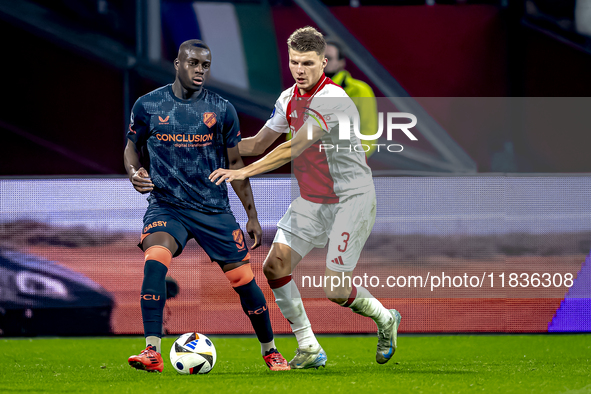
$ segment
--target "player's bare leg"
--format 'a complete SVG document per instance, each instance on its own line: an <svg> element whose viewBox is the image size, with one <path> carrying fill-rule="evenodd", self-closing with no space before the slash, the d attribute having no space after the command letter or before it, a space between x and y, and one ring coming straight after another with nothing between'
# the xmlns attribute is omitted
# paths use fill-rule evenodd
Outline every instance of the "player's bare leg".
<svg viewBox="0 0 591 394"><path fill-rule="evenodd" d="M287 245L280 243L273 243L272 247L263 266L263 271L275 296L276 302L284 316L289 322L298 342L298 347L295 358L290 361L291 369L317 368L326 364L326 355L314 335L298 289L291 276L293 270L301 260L301 256Z"/></svg>
<svg viewBox="0 0 591 394"><path fill-rule="evenodd" d="M352 285L352 272L339 272L326 268L325 274L327 278L324 289L325 293L330 300L342 306L348 307L354 312L360 315L372 318L378 326L378 342L376 354L376 361L381 364L388 362L396 350L397 346L397 332L401 318L400 313L394 309L388 310L365 288Z"/></svg>

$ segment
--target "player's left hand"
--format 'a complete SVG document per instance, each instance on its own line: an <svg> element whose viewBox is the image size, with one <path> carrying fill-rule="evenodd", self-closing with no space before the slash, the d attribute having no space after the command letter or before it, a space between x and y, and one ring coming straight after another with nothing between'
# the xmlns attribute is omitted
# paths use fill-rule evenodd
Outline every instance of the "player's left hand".
<svg viewBox="0 0 591 394"><path fill-rule="evenodd" d="M262 229L259 222L257 218L252 218L254 219L249 219L246 225L246 229L251 239L254 239L254 243L250 249L253 250L261 246L262 242Z"/></svg>
<svg viewBox="0 0 591 394"><path fill-rule="evenodd" d="M216 185L220 185L224 180L227 182L231 182L235 180L242 180L247 179L240 170L234 170L218 168L218 169L211 173L209 177L210 181L216 183Z"/></svg>

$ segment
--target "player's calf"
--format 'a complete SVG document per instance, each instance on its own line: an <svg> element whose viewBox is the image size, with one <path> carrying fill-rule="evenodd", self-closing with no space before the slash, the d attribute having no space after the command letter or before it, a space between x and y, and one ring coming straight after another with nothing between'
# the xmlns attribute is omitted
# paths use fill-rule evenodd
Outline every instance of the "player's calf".
<svg viewBox="0 0 591 394"><path fill-rule="evenodd" d="M249 264L244 264L225 273L234 289L239 296L242 307L244 312L249 318L258 338L261 343L270 343L273 339L273 334L270 322L268 309L265 298L260 288L257 284Z"/></svg>
<svg viewBox="0 0 591 394"><path fill-rule="evenodd" d="M141 290L140 301L145 336L155 336L160 337L162 332L163 318L163 312L166 300L166 281L165 279L172 256L170 251L162 246L156 245L146 250L145 254L144 277Z"/></svg>
<svg viewBox="0 0 591 394"><path fill-rule="evenodd" d="M323 289L327 298L331 301L340 305L342 305L348 301L351 294L352 293L351 272L336 272L329 269L326 269L325 275L326 279L324 283Z"/></svg>
<svg viewBox="0 0 591 394"><path fill-rule="evenodd" d="M244 264L225 273L233 287L240 297L241 304L244 312L249 318L261 345L264 360L270 370L275 371L289 370L290 368L287 362L275 347L272 329L266 300L260 288L257 284L249 264Z"/></svg>

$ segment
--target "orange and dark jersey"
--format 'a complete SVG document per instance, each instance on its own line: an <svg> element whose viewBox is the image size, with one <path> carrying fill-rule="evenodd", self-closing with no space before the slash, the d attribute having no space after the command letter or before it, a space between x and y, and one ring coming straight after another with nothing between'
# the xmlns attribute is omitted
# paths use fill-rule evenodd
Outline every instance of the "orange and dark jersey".
<svg viewBox="0 0 591 394"><path fill-rule="evenodd" d="M228 168L227 148L235 147L241 139L238 117L233 105L217 94L204 89L198 97L190 100L184 100L175 96L169 84L140 97L133 106L127 138L134 142L139 149L146 148L149 158L149 171L154 187L148 201L161 201L207 213L231 213L226 184L216 185L208 180L209 174L218 168Z"/></svg>

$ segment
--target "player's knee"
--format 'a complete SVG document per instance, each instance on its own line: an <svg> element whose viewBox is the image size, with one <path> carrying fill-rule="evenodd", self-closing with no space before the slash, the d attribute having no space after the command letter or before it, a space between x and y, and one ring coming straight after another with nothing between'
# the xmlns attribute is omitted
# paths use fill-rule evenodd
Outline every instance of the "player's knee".
<svg viewBox="0 0 591 394"><path fill-rule="evenodd" d="M249 262L226 272L225 274L230 283L232 287L236 288L240 287L249 283L253 280L254 276Z"/></svg>
<svg viewBox="0 0 591 394"><path fill-rule="evenodd" d="M154 233L149 234L143 238L141 244L145 253L149 249L154 246L161 246L167 249L174 255L178 249L178 245L174 237L167 233L159 231Z"/></svg>
<svg viewBox="0 0 591 394"><path fill-rule="evenodd" d="M277 279L284 276L291 274L291 264L289 259L280 256L276 254L269 254L263 265L263 273L267 279Z"/></svg>
<svg viewBox="0 0 591 394"><path fill-rule="evenodd" d="M276 265L274 261L269 258L265 260L263 267L263 272L266 278L271 279L275 279L276 275Z"/></svg>
<svg viewBox="0 0 591 394"><path fill-rule="evenodd" d="M145 266L145 270L148 266L148 262L157 262L163 265L167 270L170 266L173 255L169 249L164 246L160 245L156 245L146 248L144 253L144 257L146 265Z"/></svg>

